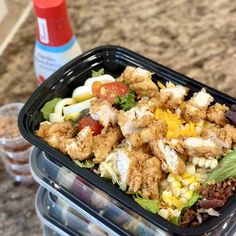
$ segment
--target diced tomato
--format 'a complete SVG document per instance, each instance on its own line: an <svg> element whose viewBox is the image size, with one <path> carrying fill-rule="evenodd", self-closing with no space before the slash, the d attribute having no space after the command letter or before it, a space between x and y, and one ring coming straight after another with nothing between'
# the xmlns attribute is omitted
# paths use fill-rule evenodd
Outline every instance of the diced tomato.
<svg viewBox="0 0 236 236"><path fill-rule="evenodd" d="M100 121L94 120L91 116L87 116L83 118L79 121L79 131L80 131L84 128L88 126L91 128L93 136L100 134L103 127L99 122Z"/></svg>
<svg viewBox="0 0 236 236"><path fill-rule="evenodd" d="M112 82L110 83L102 84L99 89L99 92L97 97L102 98L100 99L106 100L112 104L114 103L117 97L117 96L121 96L121 97L126 95L129 93L129 89L127 85L121 82Z"/></svg>
<svg viewBox="0 0 236 236"><path fill-rule="evenodd" d="M100 88L102 84L103 83L99 81L95 81L94 83L93 81L92 88L92 93L97 97L99 94Z"/></svg>

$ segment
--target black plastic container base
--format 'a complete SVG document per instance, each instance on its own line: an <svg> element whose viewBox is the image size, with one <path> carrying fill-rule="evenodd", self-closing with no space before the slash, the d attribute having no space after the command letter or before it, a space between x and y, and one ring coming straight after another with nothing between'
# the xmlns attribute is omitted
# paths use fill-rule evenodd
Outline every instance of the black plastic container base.
<svg viewBox="0 0 236 236"><path fill-rule="evenodd" d="M83 84L85 80L91 76L91 71L104 68L105 72L115 77L119 76L123 71L126 66L130 65L144 68L154 73L153 78L154 81L158 80L162 82L170 81L176 84L181 84L189 88L191 92L195 92L201 90L204 86L210 94L214 97L217 102L231 105L236 103L235 99L205 85L191 79L157 63L124 48L115 46L102 46L89 51L76 58L64 66L55 73L44 83L37 89L26 103L19 116L19 127L24 138L54 158L68 168L103 191L107 193L115 199L159 228L169 233L177 235L200 235L211 231L221 224L236 209L236 195L234 195L228 203L221 209L219 217L212 218L205 223L195 227L183 228L170 223L159 216L148 212L137 204L132 199L109 182L103 179L90 170L82 169L76 165L65 155L51 147L45 142L35 135L35 130L37 130L41 121L43 121L43 117L40 110L47 101L55 97L70 97L74 88Z"/></svg>

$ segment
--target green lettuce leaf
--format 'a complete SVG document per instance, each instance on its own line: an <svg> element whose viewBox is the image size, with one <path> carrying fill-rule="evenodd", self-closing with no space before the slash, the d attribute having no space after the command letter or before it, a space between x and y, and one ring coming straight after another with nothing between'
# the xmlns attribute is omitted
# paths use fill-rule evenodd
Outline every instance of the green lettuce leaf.
<svg viewBox="0 0 236 236"><path fill-rule="evenodd" d="M154 214L156 214L159 210L159 201L157 200L145 199L141 197L137 196L135 197L134 195L134 200L142 207L148 211Z"/></svg>
<svg viewBox="0 0 236 236"><path fill-rule="evenodd" d="M213 181L217 182L221 182L225 180L230 177L236 177L236 149L234 149L234 150L230 152L221 159L219 163L217 168L212 171L209 175L207 179L207 182Z"/></svg>
<svg viewBox="0 0 236 236"><path fill-rule="evenodd" d="M73 160L75 164L82 168L86 168L90 169L94 167L95 163L91 160L87 160L83 161Z"/></svg>
<svg viewBox="0 0 236 236"><path fill-rule="evenodd" d="M40 111L42 112L45 120L48 120L49 118L49 114L54 112L54 108L57 103L58 102L62 99L60 98L55 98L51 100L45 103L45 104L41 109Z"/></svg>
<svg viewBox="0 0 236 236"><path fill-rule="evenodd" d="M130 91L127 95L122 97L118 96L116 99L115 104L120 106L123 110L127 111L136 106L135 95L136 94L132 91Z"/></svg>
<svg viewBox="0 0 236 236"><path fill-rule="evenodd" d="M104 75L104 68L101 69L97 71L92 70L92 77L96 77Z"/></svg>

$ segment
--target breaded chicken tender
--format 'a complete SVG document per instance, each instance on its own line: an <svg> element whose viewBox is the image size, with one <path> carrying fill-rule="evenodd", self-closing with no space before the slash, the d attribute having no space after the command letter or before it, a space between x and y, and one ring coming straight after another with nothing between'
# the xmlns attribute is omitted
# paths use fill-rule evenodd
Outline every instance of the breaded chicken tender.
<svg viewBox="0 0 236 236"><path fill-rule="evenodd" d="M42 138L51 146L58 149L64 153L65 153L63 145L63 140L65 139L69 139L73 137L75 133L75 129L70 122L62 122L52 123L45 121L47 122L44 122L40 123L39 129L36 131L36 135Z"/></svg>
<svg viewBox="0 0 236 236"><path fill-rule="evenodd" d="M161 163L157 157L153 157L148 159L147 159L142 166L142 177L143 179L141 189L141 194L143 198L157 199L159 196L158 186L161 179L162 175Z"/></svg>
<svg viewBox="0 0 236 236"><path fill-rule="evenodd" d="M209 124L208 127L203 129L202 135L203 137L212 139L216 143L219 148L223 148L223 153L224 153L231 149L235 146L236 142L236 129L233 125L227 124L224 127L220 128L213 124Z"/></svg>
<svg viewBox="0 0 236 236"><path fill-rule="evenodd" d="M140 129L141 128L146 126L150 124L154 119L154 114L151 112L149 110L147 105L139 104L139 105L127 111L120 110L118 114L118 123L121 129L122 133L126 138L128 134L129 135L130 135L139 131Z"/></svg>
<svg viewBox="0 0 236 236"><path fill-rule="evenodd" d="M123 73L117 81L129 83L128 84L130 89L136 92L137 95L151 97L156 96L159 94L157 85L152 81L152 73L148 71L141 68L137 68L129 66L127 66L124 71Z"/></svg>
<svg viewBox="0 0 236 236"><path fill-rule="evenodd" d="M117 152L117 156L115 161L116 165L116 170L119 176L120 182L125 183L128 187L128 192L135 192L139 191L143 198L147 198L156 199L159 194L158 189L158 185L162 175L162 172L160 162L157 158L141 152L137 151L130 151L126 149L119 149Z"/></svg>
<svg viewBox="0 0 236 236"><path fill-rule="evenodd" d="M175 109L183 102L185 97L187 94L189 89L180 85L178 85L172 88L162 88L160 91L160 101L164 104L166 108L171 109Z"/></svg>
<svg viewBox="0 0 236 236"><path fill-rule="evenodd" d="M111 106L111 104L107 101L99 99L96 99L91 101L90 112L91 117L95 120L98 120L106 129L109 125L110 124L114 126L117 122L117 118L118 112L115 108Z"/></svg>
<svg viewBox="0 0 236 236"><path fill-rule="evenodd" d="M86 159L90 157L91 153L92 153L93 139L91 128L87 126L80 131L76 137L71 139L67 139L63 140L64 153L67 153L72 159L81 161Z"/></svg>
<svg viewBox="0 0 236 236"><path fill-rule="evenodd" d="M161 166L164 172L170 172L178 175L184 173L186 167L184 162L174 149L172 148L168 145L166 143L164 140L159 140L157 141L152 141L150 144L151 147L154 155L159 158L161 162Z"/></svg>
<svg viewBox="0 0 236 236"><path fill-rule="evenodd" d="M98 135L93 137L93 146L92 150L94 154L95 158L93 161L96 163L100 163L105 160L108 155L112 150L118 143L122 136L120 129L117 127L110 127L105 131Z"/></svg>
<svg viewBox="0 0 236 236"><path fill-rule="evenodd" d="M141 147L143 144L151 142L151 141L161 139L165 137L167 133L167 126L166 122L157 120L153 122L148 126L148 127L140 129L141 130L131 135L127 138L133 147Z"/></svg>
<svg viewBox="0 0 236 236"><path fill-rule="evenodd" d="M207 93L205 88L203 88L200 92L196 93L194 93L193 97L188 101L185 104L185 106L183 110L183 117L184 117L186 121L191 121L196 123L206 118L206 112L208 107L213 100L214 100L212 96L208 93Z"/></svg>
<svg viewBox="0 0 236 236"><path fill-rule="evenodd" d="M219 148L215 142L210 139L207 139L195 137L188 137L190 138L186 138L183 142L183 146L187 153L190 157L205 157L205 158L218 156L220 153L220 152Z"/></svg>
<svg viewBox="0 0 236 236"><path fill-rule="evenodd" d="M226 105L222 105L218 103L216 103L208 108L207 113L207 120L209 120L209 121L219 125L222 126L226 125L228 122L227 118L225 116L225 112L229 110L229 109Z"/></svg>

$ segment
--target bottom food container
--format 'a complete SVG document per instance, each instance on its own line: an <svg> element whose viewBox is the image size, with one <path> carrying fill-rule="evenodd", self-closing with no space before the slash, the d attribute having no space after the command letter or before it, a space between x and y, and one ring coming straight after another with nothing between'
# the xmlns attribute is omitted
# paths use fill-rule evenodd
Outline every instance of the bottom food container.
<svg viewBox="0 0 236 236"><path fill-rule="evenodd" d="M107 236L108 234L102 230L97 226L93 224L80 214L74 210L63 200L59 198L52 194L42 187L40 187L37 193L35 203L36 207L36 211L43 225L45 226L57 234L62 235L77 235L86 236L90 235L103 236ZM47 228L47 235L49 233ZM44 229L44 234L46 234L45 231Z"/></svg>
<svg viewBox="0 0 236 236"><path fill-rule="evenodd" d="M143 236L150 235L170 235L145 220L135 213L125 208L112 198L60 164L60 163L50 156L45 155L45 153L34 147L30 155L30 167L32 175L39 184L48 190L50 193L42 189L39 190L36 200L36 208L41 220L46 219L43 223L58 233L64 235L138 235ZM211 236L216 235L226 235L230 236L236 235L236 212L228 217L226 221L217 228L207 234ZM91 233L90 228L96 231Z"/></svg>

